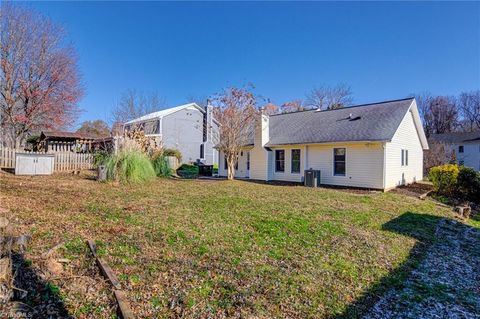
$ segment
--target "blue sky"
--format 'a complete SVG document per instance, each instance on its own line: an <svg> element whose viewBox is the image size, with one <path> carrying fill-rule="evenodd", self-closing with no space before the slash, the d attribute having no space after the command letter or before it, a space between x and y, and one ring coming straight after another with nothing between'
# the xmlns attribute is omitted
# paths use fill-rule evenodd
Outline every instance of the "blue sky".
<svg viewBox="0 0 480 319"><path fill-rule="evenodd" d="M315 86L345 83L352 87L355 103L364 103L405 97L414 92L429 91L435 94L457 94L462 91L480 88L480 3L416 2L333 2L108 2L36 2L27 4L64 26L78 54L86 94L81 102L82 114L79 120L96 119L110 120L112 109L124 90L131 89L155 91L165 98L168 106L174 106L185 102L188 96L208 96L227 86L254 83L257 93L279 104L292 99L303 98L306 92Z"/></svg>

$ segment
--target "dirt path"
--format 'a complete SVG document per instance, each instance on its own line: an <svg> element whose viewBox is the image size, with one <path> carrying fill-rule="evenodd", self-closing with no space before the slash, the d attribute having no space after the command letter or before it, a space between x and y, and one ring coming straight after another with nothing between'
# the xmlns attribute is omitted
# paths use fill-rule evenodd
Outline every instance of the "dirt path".
<svg viewBox="0 0 480 319"><path fill-rule="evenodd" d="M381 298L364 318L366 319L393 318L447 318L451 319L462 318L480 318L480 229L474 228L452 220L442 220L438 225L436 231L436 240L417 269L412 273L401 289L390 291Z"/></svg>

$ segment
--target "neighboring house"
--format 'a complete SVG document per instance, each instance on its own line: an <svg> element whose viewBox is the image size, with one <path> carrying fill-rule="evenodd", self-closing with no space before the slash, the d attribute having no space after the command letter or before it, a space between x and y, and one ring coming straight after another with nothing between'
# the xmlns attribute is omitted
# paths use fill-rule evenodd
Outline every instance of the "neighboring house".
<svg viewBox="0 0 480 319"><path fill-rule="evenodd" d="M382 102L326 111L312 110L269 116L262 114L256 119L255 130L250 144L244 146L237 164L236 177L268 181L282 181L303 182L305 169L321 170L321 184L388 190L397 186L412 183L423 179L423 151L429 148L414 98L399 100ZM220 153L219 175L227 176L224 155Z"/></svg>
<svg viewBox="0 0 480 319"><path fill-rule="evenodd" d="M159 137L162 143L163 147L177 149L182 153L182 163L196 162L198 160L207 165L212 165L217 163L218 157L218 152L214 147L216 139L218 136L218 123L213 117L213 109L210 105L205 109L194 103L191 103L166 109L143 116L125 123L125 130L129 130L133 128L139 129L144 131L146 136Z"/></svg>
<svg viewBox="0 0 480 319"><path fill-rule="evenodd" d="M430 137L429 141L437 143L443 143L447 149L451 150L454 154L454 158L457 164L466 166L474 169L480 172L480 131L476 131L474 132L458 132L439 134L435 134Z"/></svg>

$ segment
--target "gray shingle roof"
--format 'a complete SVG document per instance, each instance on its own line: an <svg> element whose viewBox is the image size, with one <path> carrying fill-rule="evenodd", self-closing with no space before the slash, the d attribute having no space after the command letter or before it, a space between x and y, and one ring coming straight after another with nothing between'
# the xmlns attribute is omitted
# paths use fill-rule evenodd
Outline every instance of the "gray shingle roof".
<svg viewBox="0 0 480 319"><path fill-rule="evenodd" d="M475 141L480 140L480 131L477 131L473 132L456 132L440 134L434 134L429 137L429 141L448 143L459 143L464 142Z"/></svg>
<svg viewBox="0 0 480 319"><path fill-rule="evenodd" d="M391 140L401 122L414 99L406 99L361 105L335 110L319 111L313 110L291 113L270 116L269 129L270 139L266 146L270 146L286 144L300 144L357 141L384 141Z"/></svg>

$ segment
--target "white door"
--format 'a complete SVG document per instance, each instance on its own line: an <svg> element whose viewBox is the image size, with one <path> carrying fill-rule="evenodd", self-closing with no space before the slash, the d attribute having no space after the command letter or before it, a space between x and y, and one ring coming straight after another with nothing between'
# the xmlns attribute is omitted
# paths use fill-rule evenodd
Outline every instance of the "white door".
<svg viewBox="0 0 480 319"><path fill-rule="evenodd" d="M35 173L37 175L51 175L53 171L53 157L41 156L37 158Z"/></svg>
<svg viewBox="0 0 480 319"><path fill-rule="evenodd" d="M15 174L18 175L35 175L35 167L36 163L35 162L35 158L27 155L18 155L16 158Z"/></svg>

